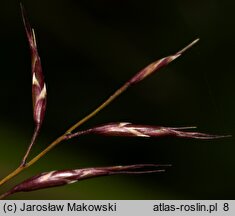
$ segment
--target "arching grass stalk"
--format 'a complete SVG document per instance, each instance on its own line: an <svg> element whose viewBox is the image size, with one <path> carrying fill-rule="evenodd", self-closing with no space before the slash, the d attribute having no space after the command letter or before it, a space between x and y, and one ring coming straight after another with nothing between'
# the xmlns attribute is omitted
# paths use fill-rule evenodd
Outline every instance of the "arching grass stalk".
<svg viewBox="0 0 235 216"><path fill-rule="evenodd" d="M21 6L22 13L24 24L31 53L32 67L32 86L33 108L33 114L35 125L35 130L31 142L19 167L13 171L7 176L0 181L0 186L7 182L20 173L31 166L44 156L57 145L62 142L72 138L87 134L97 134L107 136L123 136L146 137L170 136L178 138L209 139L222 138L227 136L208 135L204 133L184 131L195 127L183 127L179 128L161 127L138 124L134 124L122 122L116 123L110 123L91 128L83 131L74 131L80 126L93 117L108 105L121 94L130 87L138 83L144 79L170 63L200 40L196 39L184 48L172 55L167 56L148 65L136 74L117 90L112 95L93 111L72 126L62 135L50 144L41 152L28 162L26 162L31 149L34 144L40 130L44 117L46 109L46 86L44 80L40 58L37 47L35 34L28 21L25 14L24 8ZM106 175L121 174L137 174L159 172L165 171L162 169L156 169L156 167L167 165L145 164L140 164L136 165L120 166L95 168L88 168L72 170L62 170L43 173L32 177L20 183L7 192L1 195L0 200L14 193L18 192L29 191L62 185L89 178ZM150 170L137 170L143 168L150 168Z"/></svg>
<svg viewBox="0 0 235 216"><path fill-rule="evenodd" d="M72 132L87 121L94 116L108 105L128 88L141 81L148 76L157 71L161 68L167 65L172 61L178 57L184 52L188 49L192 47L195 43L197 43L199 39L196 39L191 43L187 46L175 54L161 59L154 62L149 65L143 69L135 75L115 92L97 108L89 114L83 118L71 127L61 136L54 141L46 148L26 164L23 166L18 167L17 169L12 172L7 176L0 181L0 186L2 185L20 173L24 170L32 165L45 155L53 148L61 142L65 140L68 134Z"/></svg>

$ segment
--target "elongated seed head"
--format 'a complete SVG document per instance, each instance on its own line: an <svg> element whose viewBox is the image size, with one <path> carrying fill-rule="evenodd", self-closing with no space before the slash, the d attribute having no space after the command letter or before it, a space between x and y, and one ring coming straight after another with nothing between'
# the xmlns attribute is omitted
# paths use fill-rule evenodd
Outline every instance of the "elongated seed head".
<svg viewBox="0 0 235 216"><path fill-rule="evenodd" d="M31 54L31 61L32 81L32 92L33 110L33 114L34 120L36 125L41 125L44 118L46 107L46 96L47 94L46 85L44 81L44 76L42 70L41 61L38 52L35 33L33 29L31 27L29 23L24 9L22 5L21 6L21 10L25 29L30 48Z"/></svg>
<svg viewBox="0 0 235 216"><path fill-rule="evenodd" d="M14 188L9 191L4 195L2 197L8 196L17 192L24 192L60 186L69 184L74 183L78 181L90 178L109 175L122 174L140 174L151 173L162 172L166 170L163 168L171 165L144 164L137 164L135 165L119 166L103 167L89 168L70 170L60 170L42 173L38 175L32 177L15 186Z"/></svg>
<svg viewBox="0 0 235 216"><path fill-rule="evenodd" d="M141 81L147 77L148 76L159 70L161 68L167 65L171 62L177 58L187 50L190 48L200 40L198 39L196 39L184 48L179 51L173 55L168 56L158 60L150 64L139 72L132 78L129 80L129 84L132 85L137 83Z"/></svg>
<svg viewBox="0 0 235 216"><path fill-rule="evenodd" d="M135 137L166 137L164 136L173 137L185 138L202 139L212 139L228 137L230 136L217 135L213 135L204 133L185 131L185 130L194 128L196 127L181 127L177 128L157 126L145 125L140 125L124 122L117 122L115 123L110 123L99 126L89 129L86 131L81 133L81 132L69 135L69 138L75 137L80 135L83 134L96 134L106 136L114 136Z"/></svg>

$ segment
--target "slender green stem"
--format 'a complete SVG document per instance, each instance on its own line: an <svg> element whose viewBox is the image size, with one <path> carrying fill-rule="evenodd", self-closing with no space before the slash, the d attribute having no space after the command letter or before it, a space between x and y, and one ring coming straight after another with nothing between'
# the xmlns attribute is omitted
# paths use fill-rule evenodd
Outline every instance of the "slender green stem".
<svg viewBox="0 0 235 216"><path fill-rule="evenodd" d="M27 168L27 164L26 166L20 166L15 170L8 175L0 181L0 185L2 185L11 179L19 173L23 171L23 170Z"/></svg>
<svg viewBox="0 0 235 216"><path fill-rule="evenodd" d="M103 103L101 105L88 115L84 117L84 118L79 121L74 125L66 131L66 134L69 134L70 133L84 123L94 116L104 108L108 105L116 98L122 93L129 87L129 83L124 84L121 88L120 88L112 95Z"/></svg>
<svg viewBox="0 0 235 216"><path fill-rule="evenodd" d="M26 164L24 166L20 165L17 169L12 172L7 176L0 181L0 186L2 185L20 173L24 170L32 165L36 162L46 154L53 148L61 142L67 139L68 134L69 134L98 113L99 112L108 105L122 93L129 87L139 82L154 72L167 65L175 59L177 58L184 52L190 48L196 43L197 43L198 39L196 39L191 43L187 46L175 54L161 59L152 63L136 74L127 82L112 95L96 109L86 116L71 127L61 136L54 141L45 149Z"/></svg>
<svg viewBox="0 0 235 216"><path fill-rule="evenodd" d="M21 165L7 176L0 181L0 186L2 185L20 173L24 170L31 166L32 165L38 160L42 157L54 147L66 138L66 136L65 134L63 135L58 138L53 142L45 149L31 160L23 166Z"/></svg>
<svg viewBox="0 0 235 216"><path fill-rule="evenodd" d="M15 170L12 172L7 176L0 181L0 186L2 185L32 165L49 152L50 150L63 141L67 138L67 135L94 116L109 104L123 92L127 89L129 85L126 83L111 96L103 103L101 105L88 115L79 121L74 125L68 129L65 133L54 141L46 148L40 153L27 163L26 162L25 166L20 166Z"/></svg>

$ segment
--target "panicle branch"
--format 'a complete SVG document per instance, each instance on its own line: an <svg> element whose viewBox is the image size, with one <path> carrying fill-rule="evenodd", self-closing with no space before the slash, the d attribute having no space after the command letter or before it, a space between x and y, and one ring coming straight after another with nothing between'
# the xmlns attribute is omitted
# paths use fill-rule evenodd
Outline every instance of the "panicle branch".
<svg viewBox="0 0 235 216"><path fill-rule="evenodd" d="M136 84L157 71L163 67L168 65L171 62L177 58L187 50L190 48L200 40L196 39L188 45L173 55L168 56L154 62L150 64L136 74L123 85L117 90L104 102L97 108L74 125L66 131L67 134L71 133L71 132L84 123L94 116L104 108L108 105L121 94L125 91L131 86Z"/></svg>
<svg viewBox="0 0 235 216"><path fill-rule="evenodd" d="M139 125L125 122L111 123L99 126L83 131L72 133L74 130L94 116L109 104L116 98L131 86L136 84L168 64L177 58L183 53L197 43L199 39L195 40L184 48L172 55L167 56L148 65L136 74L117 90L105 101L97 108L71 127L62 135L52 142L49 146L27 163L26 162L27 158L40 130L44 117L46 108L47 96L46 86L42 69L40 57L38 52L35 34L29 23L23 6L21 4L21 10L25 29L31 53L32 87L33 111L33 116L35 124L35 130L30 144L21 164L17 169L0 181L0 186L32 165L47 153L54 147L65 140L87 134L97 134L107 136L147 137L158 137L167 136L188 138L201 139L211 139L229 137L227 136L211 135L197 132L185 131L186 130L196 128L194 127L162 127L146 125ZM31 191L70 184L75 182L94 177L119 174L137 174L161 172L166 170L163 168L170 165L142 164L138 164L136 165L89 168L70 170L60 170L42 173L32 177L20 183L4 194L0 196L1 199L18 192Z"/></svg>

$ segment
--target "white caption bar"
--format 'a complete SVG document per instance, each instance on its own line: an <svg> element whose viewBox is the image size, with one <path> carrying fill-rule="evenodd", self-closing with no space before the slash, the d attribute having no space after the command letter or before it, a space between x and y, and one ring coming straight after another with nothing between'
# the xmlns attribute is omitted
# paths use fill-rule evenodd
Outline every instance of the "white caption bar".
<svg viewBox="0 0 235 216"><path fill-rule="evenodd" d="M235 200L155 200L92 200L60 200L56 201L52 200L10 200L4 201L0 201L0 215L14 215L27 216L31 215L36 216L36 215L45 216L60 216L64 215L69 216L71 215L96 216L100 215L105 216L124 216L128 215L143 216L171 216L190 215L205 216L209 215L218 216L235 216Z"/></svg>

